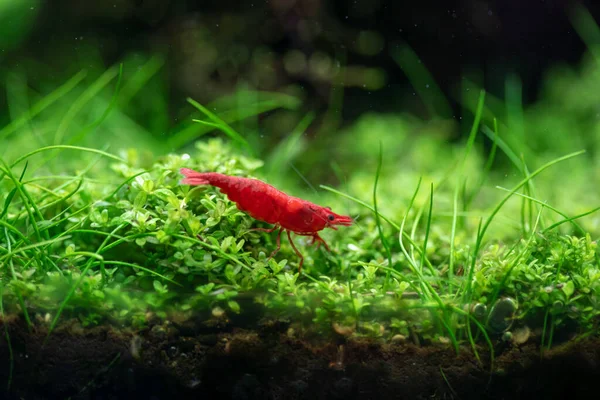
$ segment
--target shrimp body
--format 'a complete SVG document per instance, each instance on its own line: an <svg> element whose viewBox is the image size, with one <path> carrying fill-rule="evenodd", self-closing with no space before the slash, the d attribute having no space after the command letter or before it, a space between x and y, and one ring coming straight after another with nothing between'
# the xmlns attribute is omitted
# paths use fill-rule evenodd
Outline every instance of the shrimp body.
<svg viewBox="0 0 600 400"><path fill-rule="evenodd" d="M352 218L334 213L327 207L319 206L306 200L291 196L260 180L248 178L230 176L213 172L201 173L183 167L179 172L186 177L181 180L181 184L198 185L210 185L218 188L232 201L236 203L238 209L247 213L255 219L276 225L271 229L254 229L271 232L278 228L277 247L270 257L274 256L280 248L280 238L282 231L286 231L291 244L300 259L299 268L300 272L303 262L303 257L296 248L290 236L290 232L306 236L312 236L314 242L323 243L326 249L330 248L317 233L327 227L337 229L336 225L348 226L352 224Z"/></svg>

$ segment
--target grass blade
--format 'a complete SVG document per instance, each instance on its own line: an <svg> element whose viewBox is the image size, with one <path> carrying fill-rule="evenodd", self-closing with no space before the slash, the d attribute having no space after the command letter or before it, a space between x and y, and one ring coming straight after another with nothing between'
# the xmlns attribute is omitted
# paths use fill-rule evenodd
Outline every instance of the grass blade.
<svg viewBox="0 0 600 400"><path fill-rule="evenodd" d="M68 142L68 144L76 143L87 136L90 132L102 124L102 123L108 116L115 107L117 103L119 96L123 73L123 65L121 62L119 69L117 81L115 89L112 97L107 107L99 118L70 139Z"/></svg>
<svg viewBox="0 0 600 400"><path fill-rule="evenodd" d="M301 154L306 144L302 139L305 132L315 118L315 113L311 112L306 114L292 132L271 151L265 164L266 170L266 175L269 179L276 186L281 183L286 167L295 159L298 154Z"/></svg>
<svg viewBox="0 0 600 400"><path fill-rule="evenodd" d="M298 107L298 102L289 100L287 96L280 100L274 99L264 100L245 108L236 108L232 110L227 110L220 113L220 118L227 123L232 123L244 120L257 115L280 108L285 108L294 109ZM181 128L177 128L174 133L167 140L167 148L172 149L178 149L190 142L197 139L206 134L214 130L214 128L196 123L192 123ZM210 107L219 108L221 105L221 101L211 103ZM199 113L195 113L190 116L194 117ZM297 99L289 97L295 101Z"/></svg>
<svg viewBox="0 0 600 400"><path fill-rule="evenodd" d="M23 126L29 120L46 109L76 87L85 77L88 73L83 69L58 88L33 105L24 116L17 119L0 130L0 140L8 136Z"/></svg>
<svg viewBox="0 0 600 400"><path fill-rule="evenodd" d="M423 246L423 250L421 253L421 261L419 265L421 273L423 273L423 266L425 263L426 255L426 251L431 227L431 223L433 206L433 183L431 183L430 192L429 210L428 215L425 234ZM432 274L435 274L435 271L432 267L431 270Z"/></svg>
<svg viewBox="0 0 600 400"><path fill-rule="evenodd" d="M483 225L480 234L482 238L492 221L496 215L500 210L505 203L509 200L516 191L532 179L548 168L559 163L583 154L586 152L584 150L571 153L553 160L545 164L532 173L522 180L514 187L510 191L499 203L494 209ZM478 251L478 247L476 247L476 251Z"/></svg>
<svg viewBox="0 0 600 400"><path fill-rule="evenodd" d="M36 154L57 149L67 149L95 153L119 162L127 164L127 160L104 151L97 149L78 146L68 145L52 145L50 146L42 147L28 153L20 157L12 163L10 167L13 167L22 161Z"/></svg>
<svg viewBox="0 0 600 400"><path fill-rule="evenodd" d="M405 232L404 231L401 226L394 222L390 219L380 213L378 213L381 219L385 221L398 231L400 231L405 240L407 240L411 246L415 247L420 256L422 251L413 240L410 235ZM319 187L348 199L366 208L372 212L375 212L375 210L372 206L365 202L359 199L325 185L320 185ZM427 258L426 262L429 268L432 268L432 266Z"/></svg>
<svg viewBox="0 0 600 400"><path fill-rule="evenodd" d="M69 109L65 114L55 133L54 140L54 144L57 145L61 144L68 128L79 112L105 87L117 76L119 70L115 67L112 67L104 72L98 79L83 91L79 97L74 101Z"/></svg>
<svg viewBox="0 0 600 400"><path fill-rule="evenodd" d="M47 334L43 343L45 345L58 322L67 304L83 280L86 276L87 272L92 265L92 263L88 262L85 267L81 270L79 278L71 287L67 295L63 300L59 306L57 311L48 329ZM87 255L91 259L96 258L102 265L104 260L102 256L98 254L89 252L75 252L68 255L64 257L68 257L82 255Z"/></svg>
<svg viewBox="0 0 600 400"><path fill-rule="evenodd" d="M461 162L459 179L455 187L453 199L453 211L450 241L450 250L448 275L451 280L454 276L454 265L456 228L458 219L458 208L459 186L464 179L464 184L466 187L466 179L464 171L467 159L474 144L478 132L485 101L485 93L482 89L479 99L475 115L475 118L470 132L463 158ZM466 211L467 200L463 198L463 211Z"/></svg>
<svg viewBox="0 0 600 400"><path fill-rule="evenodd" d="M248 149L252 154L253 150L248 142L238 133L232 128L224 121L199 103L189 97L187 100L190 104L196 108L214 122L206 122L208 121L195 120L193 121L209 126L220 129L235 142L236 142Z"/></svg>
<svg viewBox="0 0 600 400"><path fill-rule="evenodd" d="M600 29L589 10L580 4L575 3L569 13L569 17L573 26L580 37L584 42L589 50L593 55L596 60L600 60L600 48L597 43L600 43Z"/></svg>
<svg viewBox="0 0 600 400"><path fill-rule="evenodd" d="M571 222L576 230L581 234L585 236L585 232L581 226L574 221L577 217L572 218L567 215L554 207L551 206L546 203L539 200L535 198L518 192L514 192L513 194L534 202L542 206L542 208L547 208L565 218L560 224L564 222ZM496 185L496 188L506 192L510 192L510 190ZM599 207L591 211L587 212L579 217L588 215L599 209ZM546 228L542 231L546 232L550 228Z"/></svg>
<svg viewBox="0 0 600 400"><path fill-rule="evenodd" d="M388 266L392 269L392 257L390 247L384 234L383 231L377 205L377 187L381 171L383 161L382 148L382 144L380 141L378 162L373 189L373 206L375 218L376 223L380 239L385 250L388 260ZM386 278L384 283L384 287L388 287L390 274L389 271L386 274Z"/></svg>
<svg viewBox="0 0 600 400"><path fill-rule="evenodd" d="M17 189L15 186L9 193L6 199L5 200L2 212L0 214L0 219L4 218L7 215L9 207L17 191Z"/></svg>
<svg viewBox="0 0 600 400"><path fill-rule="evenodd" d="M416 53L406 43L402 43L394 48L391 52L392 59L396 62L407 76L413 87L427 108L431 116L445 118L452 118L452 110L442 91L435 82L432 75L426 69Z"/></svg>

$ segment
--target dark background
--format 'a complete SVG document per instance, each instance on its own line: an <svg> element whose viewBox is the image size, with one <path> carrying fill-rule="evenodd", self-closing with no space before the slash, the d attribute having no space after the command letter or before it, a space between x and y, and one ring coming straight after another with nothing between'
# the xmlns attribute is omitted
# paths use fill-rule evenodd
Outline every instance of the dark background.
<svg viewBox="0 0 600 400"><path fill-rule="evenodd" d="M427 111L416 97L406 76L390 56L389 50L399 43L405 42L414 50L449 100L454 113L461 107L450 96L464 72L470 70L482 73L485 89L502 98L506 75L517 73L523 81L523 97L526 104L535 101L544 71L559 62L578 63L586 47L574 30L569 18L569 10L573 2L566 0L503 0L391 1L379 0L331 1L320 0L218 1L119 0L109 1L68 0L39 3L34 27L24 41L6 53L2 62L6 66L18 65L26 58L33 58L43 64L45 68L29 72L31 85L36 86L36 80L51 79L58 81L76 72L85 62L77 52L83 45L94 47L105 66L110 66L132 52L166 54L165 72L173 116L189 95L205 103L233 91L241 80L260 90L278 90L292 84L301 87L306 97L302 100L311 108L324 111L330 101L331 81L301 73L290 74L283 66L286 53L296 48L308 58L317 53L330 61L342 59L345 65L382 68L387 80L382 87L368 88L348 84L344 93L343 121L350 121L365 110L414 112L426 119ZM375 32L382 41L380 48L365 52L358 49L360 32ZM580 1L595 16L600 15L600 1Z"/></svg>

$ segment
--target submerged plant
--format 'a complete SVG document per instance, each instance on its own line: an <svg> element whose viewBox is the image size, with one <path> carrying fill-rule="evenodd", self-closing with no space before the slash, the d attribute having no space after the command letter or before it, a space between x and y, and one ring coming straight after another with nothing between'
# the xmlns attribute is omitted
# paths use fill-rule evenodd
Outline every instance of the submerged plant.
<svg viewBox="0 0 600 400"><path fill-rule="evenodd" d="M431 135L409 135L409 131L439 131L440 124L401 116L366 115L340 135L340 146L325 146L309 160L323 160L319 167L344 182L343 190L322 185L324 192L310 193L283 171L299 153L290 149L302 141L302 132L314 117L309 113L293 134L262 162L248 140L229 124L242 116L220 115L190 99L195 123L170 136L164 143L154 138L145 143L141 132L133 131L130 140L139 142L138 150L124 149L116 153L78 143L97 144L88 133L107 123L110 111L118 114L119 83L101 117L80 125L75 117L96 89L123 75L123 68L114 68L69 106L59 124L46 129L56 135L50 143L70 143L36 147L24 154L8 151L0 164L0 272L3 313L21 313L29 326L40 322L54 329L63 317L77 317L85 327L110 321L141 328L159 319L193 319L227 321L241 314L288 320L301 332L411 340L416 343L448 342L457 350L465 342L477 353L477 346L521 332L542 332L542 343L551 347L558 331L576 332L583 336L598 334L599 259L596 245L598 198L594 191L586 190L585 203L572 196L593 181L592 160L578 152L557 156L554 151L535 156L519 147L507 126L493 117L486 102L497 100L482 92L472 108L475 118L465 145L450 144ZM180 168L265 180L318 204L325 204L354 217L355 223L342 231L323 231L332 252L308 246L310 238L298 237L306 259L300 275L295 250L287 240L281 243L281 252L269 257L279 246L278 236L261 231L268 227L240 210L216 188L180 185ZM190 150L165 154L164 147L177 147L217 128L229 138L198 140ZM31 118L75 87L83 78L76 76L48 100L35 105ZM16 133L27 121L19 119L0 130L0 138L22 142ZM486 158L477 135L482 131L493 143ZM262 110L281 106L281 102L264 102ZM571 179L570 168L589 179ZM531 337L522 333L512 343Z"/></svg>
<svg viewBox="0 0 600 400"><path fill-rule="evenodd" d="M306 271L300 276L286 257L295 255L292 246L282 243L280 257L266 258L276 246L275 237L249 229L262 226L213 188L179 186L179 168L190 167L241 176L259 175L260 161L240 156L221 139L197 142L195 154L169 154L151 163L143 162L133 150L120 157L98 153L111 163L108 169L61 177L29 177L25 167L17 177L8 166L4 168L1 253L4 307L7 312L19 310L30 320L29 313L51 315L44 320L53 328L63 315L77 316L84 326L96 325L108 319L139 327L149 323L149 314L161 318L190 318L196 313L207 313L209 319L246 312L247 296L263 307L266 316L295 320L303 330L313 330L326 334L357 335L391 339L399 335L418 342L448 338L457 350L461 341L475 342L481 332L485 338L507 331L517 319L532 327L546 325L548 336L571 320L587 333L597 328L598 267L595 242L587 237L566 236L555 231L538 232L510 245L493 241L484 247L482 237L492 218L477 230L475 247L466 239L474 234L467 224L456 224L453 246L449 245L446 227L450 226L435 212L434 199L452 195L440 186L436 198L431 187L427 204L419 203L419 189L415 190L401 224L397 224L376 209L358 199L358 223L344 234L330 232L334 253L308 248ZM519 306L506 314L497 310L512 297ZM380 176L380 184L386 184L386 176ZM79 151L67 147L61 151ZM499 206L491 214L499 214Z"/></svg>

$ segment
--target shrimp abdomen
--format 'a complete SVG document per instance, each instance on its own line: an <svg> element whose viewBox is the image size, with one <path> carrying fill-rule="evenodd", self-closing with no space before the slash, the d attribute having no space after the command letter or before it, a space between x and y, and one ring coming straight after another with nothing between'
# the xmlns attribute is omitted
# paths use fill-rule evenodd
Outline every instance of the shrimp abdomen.
<svg viewBox="0 0 600 400"><path fill-rule="evenodd" d="M273 187L259 180L247 178L230 176L218 173L201 173L183 167L180 171L185 177L180 183L194 185L209 185L217 187L233 202L235 202L239 210L246 212L256 219L272 224L278 223L280 212L286 195Z"/></svg>

